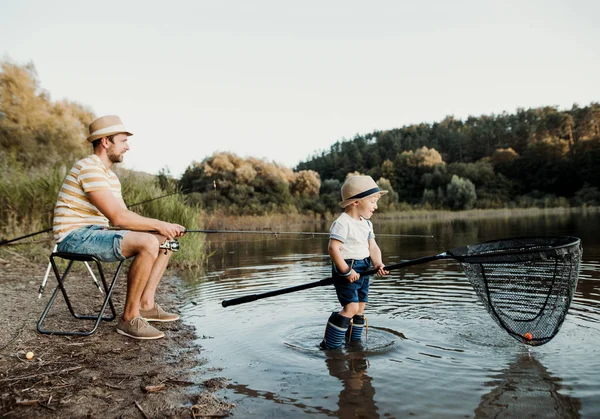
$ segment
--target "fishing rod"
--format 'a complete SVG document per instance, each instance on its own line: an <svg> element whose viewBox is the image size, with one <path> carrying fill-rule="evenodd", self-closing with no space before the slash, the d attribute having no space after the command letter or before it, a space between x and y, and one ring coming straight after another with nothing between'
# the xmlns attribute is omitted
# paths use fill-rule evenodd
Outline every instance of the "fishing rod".
<svg viewBox="0 0 600 419"><path fill-rule="evenodd" d="M324 279L312 282L285 288L257 294L252 294L231 299L223 300L221 304L224 307L242 304L255 301L261 299L267 298L312 288L331 285L333 284L333 277L329 277ZM384 269L390 271L400 269L404 269L411 266L421 264L440 259L451 258L446 251L437 255L431 256L427 256L412 260L385 266ZM378 272L378 269L371 269L360 274L360 277L369 276Z"/></svg>
<svg viewBox="0 0 600 419"><path fill-rule="evenodd" d="M319 235L328 236L331 234L327 232L309 232L287 231L278 231L256 230L229 230L207 229L187 230L186 228L185 233L193 233L216 234L226 233L233 234L255 234L284 235L292 235L315 236ZM415 235L393 234L377 234L376 237L412 237L433 238L433 235Z"/></svg>
<svg viewBox="0 0 600 419"><path fill-rule="evenodd" d="M19 237L8 240L9 239L4 239L0 241L0 246L1 246L17 241L27 238L31 237L48 232L52 231L52 227L44 230L37 232L29 234Z"/></svg>
<svg viewBox="0 0 600 419"><path fill-rule="evenodd" d="M37 232L31 233L26 235L11 239L4 239L0 240L0 246L6 245L10 243L14 242L31 237L45 233L51 232L54 228L48 228ZM178 194L183 193L188 193L193 191L189 191L181 190L183 191L178 191L154 198L135 203L128 206L130 208L150 202Z"/></svg>

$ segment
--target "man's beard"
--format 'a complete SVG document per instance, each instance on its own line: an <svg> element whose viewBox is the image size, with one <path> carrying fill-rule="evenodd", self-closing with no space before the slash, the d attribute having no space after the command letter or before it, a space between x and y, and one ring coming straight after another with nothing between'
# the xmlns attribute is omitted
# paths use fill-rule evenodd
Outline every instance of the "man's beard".
<svg viewBox="0 0 600 419"><path fill-rule="evenodd" d="M122 162L123 158L123 154L118 154L111 152L113 151L109 149L107 152L107 156L109 160L113 163L118 163Z"/></svg>

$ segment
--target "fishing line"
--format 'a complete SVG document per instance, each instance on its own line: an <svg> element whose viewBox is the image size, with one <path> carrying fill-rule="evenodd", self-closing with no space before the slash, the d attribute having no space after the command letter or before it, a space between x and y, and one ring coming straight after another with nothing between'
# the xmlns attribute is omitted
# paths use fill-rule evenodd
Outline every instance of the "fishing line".
<svg viewBox="0 0 600 419"><path fill-rule="evenodd" d="M316 236L329 236L330 232L306 232L284 231L247 230L229 230L207 229L195 229L193 230L186 230L185 233L193 233L216 234L226 233L231 234L266 234L278 236L279 235L293 235ZM376 237L394 237L417 238L433 238L435 239L433 235L415 235L393 234L376 234Z"/></svg>

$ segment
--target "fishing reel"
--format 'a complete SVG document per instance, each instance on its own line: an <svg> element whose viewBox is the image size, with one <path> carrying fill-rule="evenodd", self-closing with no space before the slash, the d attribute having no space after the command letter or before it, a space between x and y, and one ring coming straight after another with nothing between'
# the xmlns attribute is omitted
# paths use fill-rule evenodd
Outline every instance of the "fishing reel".
<svg viewBox="0 0 600 419"><path fill-rule="evenodd" d="M171 252L176 252L179 250L180 246L179 242L176 240L168 240L168 239L159 246L160 249L165 249L165 256L169 250L173 251Z"/></svg>

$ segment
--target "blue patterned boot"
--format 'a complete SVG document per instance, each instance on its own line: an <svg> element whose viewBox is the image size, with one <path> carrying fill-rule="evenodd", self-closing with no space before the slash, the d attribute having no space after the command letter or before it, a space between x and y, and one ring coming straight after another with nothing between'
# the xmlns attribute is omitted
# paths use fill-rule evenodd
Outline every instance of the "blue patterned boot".
<svg viewBox="0 0 600 419"><path fill-rule="evenodd" d="M360 341L362 336L363 329L365 329L367 323L365 315L354 315L352 319L352 323L346 332L346 342L353 342Z"/></svg>
<svg viewBox="0 0 600 419"><path fill-rule="evenodd" d="M320 345L321 349L335 349L340 347L344 342L346 332L350 323L350 319L346 317L342 316L338 313L334 311L329 318L326 327L324 338Z"/></svg>

